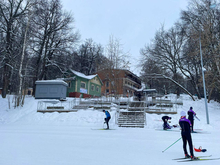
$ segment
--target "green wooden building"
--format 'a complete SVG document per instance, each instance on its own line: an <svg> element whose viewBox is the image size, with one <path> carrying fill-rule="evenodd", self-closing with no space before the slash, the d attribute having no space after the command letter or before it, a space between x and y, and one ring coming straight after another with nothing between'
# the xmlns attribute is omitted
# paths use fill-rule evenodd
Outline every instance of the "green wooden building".
<svg viewBox="0 0 220 165"><path fill-rule="evenodd" d="M95 75L88 75L88 76L84 74L70 69L65 76L64 80L67 84L68 82L67 93L67 97L81 97L85 98L92 97L100 97L101 95L101 88L103 84L101 80L97 74Z"/></svg>

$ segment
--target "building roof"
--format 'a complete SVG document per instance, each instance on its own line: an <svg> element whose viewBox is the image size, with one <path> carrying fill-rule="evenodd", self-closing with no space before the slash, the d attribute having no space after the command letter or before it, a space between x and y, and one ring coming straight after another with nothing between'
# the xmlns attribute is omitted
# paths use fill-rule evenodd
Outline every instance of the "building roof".
<svg viewBox="0 0 220 165"><path fill-rule="evenodd" d="M62 84L66 86L68 86L68 84L62 80L39 80L34 83L36 84Z"/></svg>
<svg viewBox="0 0 220 165"><path fill-rule="evenodd" d="M95 75L90 75L88 76L84 74L71 69L70 70L71 72L77 76L80 77L87 79L90 79L88 80L92 79L97 76L97 74Z"/></svg>
<svg viewBox="0 0 220 165"><path fill-rule="evenodd" d="M129 70L127 69L110 69L113 70L118 70L121 71L119 70L124 71L128 73L129 73L141 81L141 78ZM109 69L104 68L106 69L102 69L97 72L99 73L101 71L107 70Z"/></svg>
<svg viewBox="0 0 220 165"><path fill-rule="evenodd" d="M70 81L75 80L76 79L75 75L74 77L62 78L57 78L57 80Z"/></svg>
<svg viewBox="0 0 220 165"><path fill-rule="evenodd" d="M88 75L88 76L84 74L74 70L70 69L69 69L73 74L79 77L84 78L90 80L94 78L95 77L97 77L99 80L101 84L102 86L103 84L103 83L99 76L97 75L99 74L92 75Z"/></svg>

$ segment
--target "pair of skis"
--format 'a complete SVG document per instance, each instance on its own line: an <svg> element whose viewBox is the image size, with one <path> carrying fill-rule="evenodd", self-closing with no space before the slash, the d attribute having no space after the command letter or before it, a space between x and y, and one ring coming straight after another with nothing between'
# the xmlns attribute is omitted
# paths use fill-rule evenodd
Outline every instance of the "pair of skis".
<svg viewBox="0 0 220 165"><path fill-rule="evenodd" d="M209 158L213 155L209 155L207 156L198 156L199 159L195 160L191 160L191 158L180 158L174 159L172 160L177 160L177 162L184 162L195 161L199 161L212 160L219 160L220 158Z"/></svg>
<svg viewBox="0 0 220 165"><path fill-rule="evenodd" d="M204 131L201 129L193 129L195 130L191 133L207 134L210 132ZM154 130L161 131L170 131L179 132L182 130L174 128L172 129L166 129L168 130L160 129L156 129Z"/></svg>
<svg viewBox="0 0 220 165"><path fill-rule="evenodd" d="M116 129L112 129L102 128L96 128L98 129L94 128L90 128L93 130L114 130Z"/></svg>

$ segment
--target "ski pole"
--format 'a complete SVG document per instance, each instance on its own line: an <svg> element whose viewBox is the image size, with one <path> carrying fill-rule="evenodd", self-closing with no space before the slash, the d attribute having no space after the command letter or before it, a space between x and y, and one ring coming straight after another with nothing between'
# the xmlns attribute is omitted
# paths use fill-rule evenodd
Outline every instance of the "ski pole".
<svg viewBox="0 0 220 165"><path fill-rule="evenodd" d="M183 137L181 137L172 144L164 150L161 152L164 152L177 142Z"/></svg>
<svg viewBox="0 0 220 165"><path fill-rule="evenodd" d="M195 114L194 116L195 118L200 121L200 120Z"/></svg>
<svg viewBox="0 0 220 165"><path fill-rule="evenodd" d="M105 126L104 127L105 123L104 121L103 126L103 130Z"/></svg>

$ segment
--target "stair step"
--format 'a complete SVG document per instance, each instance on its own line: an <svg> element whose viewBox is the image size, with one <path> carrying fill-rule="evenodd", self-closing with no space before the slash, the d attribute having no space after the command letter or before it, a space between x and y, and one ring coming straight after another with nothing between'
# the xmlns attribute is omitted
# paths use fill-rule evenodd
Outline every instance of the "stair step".
<svg viewBox="0 0 220 165"><path fill-rule="evenodd" d="M117 121L122 123L123 122L127 122L138 123L143 122L144 124L144 120L119 120Z"/></svg>
<svg viewBox="0 0 220 165"><path fill-rule="evenodd" d="M143 118L139 119L135 119L123 118L121 120L121 118L117 120L122 121L142 121L146 119Z"/></svg>
<svg viewBox="0 0 220 165"><path fill-rule="evenodd" d="M145 122L145 112L136 110L139 108L134 109L134 111L121 112L119 113L118 122L118 126L121 127L127 127L140 128L144 128Z"/></svg>
<svg viewBox="0 0 220 165"><path fill-rule="evenodd" d="M144 125L130 125L127 124L123 125L119 125L119 127L129 127L138 128L136 127L140 128L144 128Z"/></svg>
<svg viewBox="0 0 220 165"><path fill-rule="evenodd" d="M138 126L144 126L144 124L138 124L140 125L136 124L119 124L119 126L135 126L133 127Z"/></svg>

